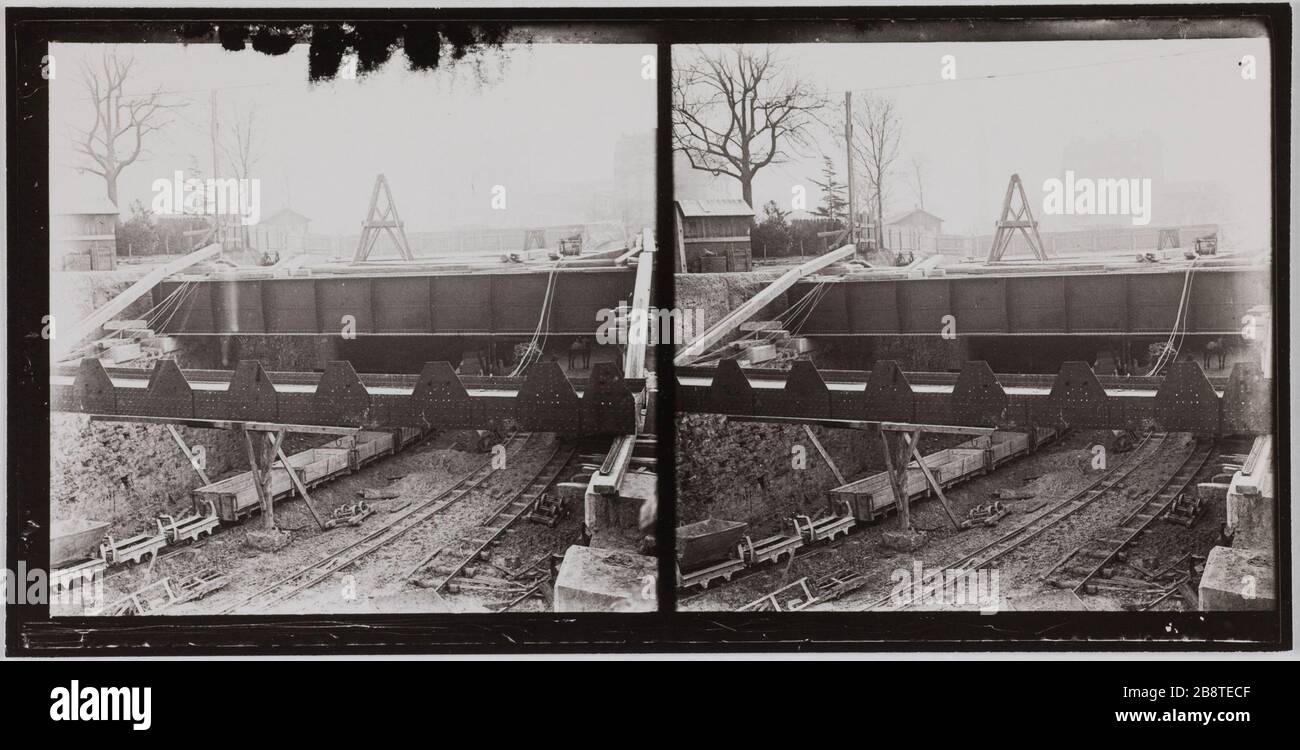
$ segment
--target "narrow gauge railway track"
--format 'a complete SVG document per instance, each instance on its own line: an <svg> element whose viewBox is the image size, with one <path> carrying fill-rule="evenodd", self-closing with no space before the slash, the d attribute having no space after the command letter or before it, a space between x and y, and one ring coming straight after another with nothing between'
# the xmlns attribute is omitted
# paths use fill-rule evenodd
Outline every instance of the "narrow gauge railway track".
<svg viewBox="0 0 1300 750"><path fill-rule="evenodd" d="M238 610L250 608L256 611L283 602L303 590L317 584L344 568L365 557L414 528L422 524L463 498L486 482L497 470L490 459L459 480L455 484L393 519L386 524L354 542L257 591L222 611L221 614L230 614ZM515 433L504 442L507 452L523 448L532 437L532 433Z"/></svg>
<svg viewBox="0 0 1300 750"><path fill-rule="evenodd" d="M169 544L166 552L149 558L149 563L115 565L105 576L106 581L140 568L149 566L206 546L213 537L224 534L241 527L246 520L230 523L222 523L215 527L206 537L181 544ZM426 433L398 450L405 450L425 443L432 434ZM329 478L330 483L336 481L342 476L354 474L361 469L350 468L334 473ZM372 462L396 456L397 449L391 453L378 455L363 463L361 468L365 468ZM288 497L302 497L296 491Z"/></svg>
<svg viewBox="0 0 1300 750"><path fill-rule="evenodd" d="M1123 464L1100 477L1090 485L1053 506L1034 519L1002 536L955 562L930 572L916 589L886 596L859 607L859 611L882 609L895 610L903 609L915 603L918 594L925 596L941 591L945 585L945 574L951 571L960 572L982 568L1003 557L1092 504L1116 489L1118 485L1155 455L1168 438L1168 433L1152 433L1147 435L1129 455Z"/></svg>
<svg viewBox="0 0 1300 750"><path fill-rule="evenodd" d="M1083 544L1043 577L1057 587L1074 591L1076 595L1085 593L1085 586L1103 570L1123 548L1132 543L1140 533L1162 514L1179 494L1185 491L1195 477L1205 466L1213 454L1214 443L1202 440L1187 456L1174 474L1170 476L1120 523L1106 533Z"/></svg>
<svg viewBox="0 0 1300 750"><path fill-rule="evenodd" d="M439 552L452 552L456 562L443 569L442 577L434 587L434 591L440 592L486 549L500 538L532 505L541 494L559 477L560 473L576 454L576 446L557 445L547 460L524 486L509 495L507 499L474 529L475 536L455 542Z"/></svg>
<svg viewBox="0 0 1300 750"><path fill-rule="evenodd" d="M867 527L863 523L859 522L845 534L836 539L819 542L814 545L806 545L792 552L787 561L806 559L826 551L839 548L854 538L856 533ZM750 565L732 574L722 585L728 585L771 569L760 565ZM705 590L682 597L677 600L678 605L683 605L704 597L717 591L705 586ZM983 473L991 473L995 468ZM1064 433L1058 433L1058 438ZM686 590L679 587L679 591Z"/></svg>

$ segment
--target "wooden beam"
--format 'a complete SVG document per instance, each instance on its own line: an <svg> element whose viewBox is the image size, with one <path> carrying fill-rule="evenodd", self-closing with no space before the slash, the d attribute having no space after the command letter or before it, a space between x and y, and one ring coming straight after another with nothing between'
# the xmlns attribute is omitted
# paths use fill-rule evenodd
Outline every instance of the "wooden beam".
<svg viewBox="0 0 1300 750"><path fill-rule="evenodd" d="M985 436L992 434L997 429L990 427L974 427L887 422L880 422L880 429L888 431L895 431L908 433L919 432L960 435Z"/></svg>
<svg viewBox="0 0 1300 750"><path fill-rule="evenodd" d="M786 417L766 416L760 417L728 415L727 420L735 422L800 424L835 428L865 430L874 432L880 430L891 432L911 432L917 429L927 432L946 434L977 436L985 436L994 433L997 428L987 427L971 427L947 425L931 425L863 420L804 417Z"/></svg>
<svg viewBox="0 0 1300 750"><path fill-rule="evenodd" d="M902 434L902 439L909 444L912 454L921 470L923 475L935 493L954 528L960 530L960 525L955 516L940 485L930 471L919 451L919 439L921 432L917 431L914 438L906 434Z"/></svg>
<svg viewBox="0 0 1300 750"><path fill-rule="evenodd" d="M270 459L268 462L268 468L273 465L274 461L276 455L281 452L281 448L286 432L285 428L280 428L273 433L269 431L265 433L267 439L270 444Z"/></svg>
<svg viewBox="0 0 1300 750"><path fill-rule="evenodd" d="M327 529L316 510L308 493L307 489L290 464L281 446L278 443L275 447L275 454L289 475L292 482L304 501L311 515L322 532Z"/></svg>
<svg viewBox="0 0 1300 750"><path fill-rule="evenodd" d="M57 334L50 347L52 361L59 361L78 344L106 322L126 309L165 278L203 261L219 255L222 249L219 244L212 244L152 270L102 307L72 326L68 331Z"/></svg>
<svg viewBox="0 0 1300 750"><path fill-rule="evenodd" d="M802 278L833 264L853 257L856 251L854 245L847 245L836 250L830 251L788 271L725 317L702 335L679 352L674 359L674 365L681 366L689 364L719 343L742 323L748 320L786 291Z"/></svg>
<svg viewBox="0 0 1300 750"><path fill-rule="evenodd" d="M353 427L285 424L264 422L246 422L226 420L209 420L181 417L169 417L118 415L90 415L91 421L117 422L129 422L149 424L170 424L200 428L239 430L251 430L265 432L274 432L281 429L297 433L329 435L352 435L362 428Z"/></svg>
<svg viewBox="0 0 1300 750"><path fill-rule="evenodd" d="M211 482L203 470L195 461L192 451L185 442L174 425L170 424L165 424L166 428L193 468L205 485L211 484Z"/></svg>
<svg viewBox="0 0 1300 750"><path fill-rule="evenodd" d="M805 424L803 427L805 432L838 481L841 486L847 484L847 481L813 432L810 426Z"/></svg>
<svg viewBox="0 0 1300 750"><path fill-rule="evenodd" d="M631 335L633 329L629 326L629 339L624 362L624 378L643 379L646 374L646 354L650 346L650 322L649 318L650 298L655 252L655 243L653 233L650 229L645 229L641 236L641 252L638 262L631 308L628 314L629 321L640 324L636 336Z"/></svg>
<svg viewBox="0 0 1300 750"><path fill-rule="evenodd" d="M263 512L263 527L267 530L275 530L273 499L266 485L269 477L269 462L265 462L268 470L263 469L263 462L248 430L241 430L243 440L250 465L250 470Z"/></svg>
<svg viewBox="0 0 1300 750"><path fill-rule="evenodd" d="M610 495L617 494L630 463L635 442L635 435L624 435L614 439L601 471L594 472L589 483L589 491L602 495Z"/></svg>
<svg viewBox="0 0 1300 750"><path fill-rule="evenodd" d="M906 491L906 461L905 454L900 455L901 460L896 461L894 453L898 445L890 445L899 439L898 434L880 431L882 450L891 487L895 497L901 531L910 532L912 528L910 520L910 501Z"/></svg>

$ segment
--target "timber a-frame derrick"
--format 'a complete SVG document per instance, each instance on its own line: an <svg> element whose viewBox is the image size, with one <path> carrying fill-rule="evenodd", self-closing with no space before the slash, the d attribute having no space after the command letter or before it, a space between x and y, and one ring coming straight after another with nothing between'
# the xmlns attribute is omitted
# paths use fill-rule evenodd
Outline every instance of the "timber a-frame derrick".
<svg viewBox="0 0 1300 750"><path fill-rule="evenodd" d="M234 371L182 371L172 359L159 360L151 371L116 368L110 373L99 360L83 359L74 371L56 369L51 378L51 409L116 419L212 426L216 423L257 423L287 426L326 426L356 428L414 427L452 429L494 429L512 421L522 430L570 435L622 435L636 433L636 393L645 383L625 380L617 364L595 363L588 378L569 380L556 362L537 362L523 378L460 377L448 362L428 362L418 376L382 375L359 376L348 361L331 361L323 373L276 373L273 379L256 360L240 362Z"/></svg>
<svg viewBox="0 0 1300 750"><path fill-rule="evenodd" d="M967 362L955 378L904 374L895 361L878 361L872 371L820 371L810 362L798 360L790 371L743 369L733 360L723 360L718 366L677 369L677 411L737 416L760 420L801 422L843 427L866 423L889 423L1014 428L1071 426L1075 428L1185 431L1201 435L1268 434L1273 432L1272 384L1255 363L1237 363L1226 381L1212 384L1196 361L1176 362L1164 377L1100 380L1085 362L1066 362L1054 376L995 375L986 361Z"/></svg>

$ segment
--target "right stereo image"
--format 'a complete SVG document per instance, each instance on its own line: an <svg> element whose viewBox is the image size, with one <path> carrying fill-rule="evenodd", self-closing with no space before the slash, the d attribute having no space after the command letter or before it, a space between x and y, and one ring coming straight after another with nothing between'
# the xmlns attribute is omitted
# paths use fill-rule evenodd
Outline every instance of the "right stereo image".
<svg viewBox="0 0 1300 750"><path fill-rule="evenodd" d="M1269 36L1236 31L1231 37L907 43L799 43L672 46L673 237L662 243L660 262L672 262L683 335L675 342L676 596L678 611L813 612L1236 612L1279 609L1275 426L1273 135Z"/></svg>

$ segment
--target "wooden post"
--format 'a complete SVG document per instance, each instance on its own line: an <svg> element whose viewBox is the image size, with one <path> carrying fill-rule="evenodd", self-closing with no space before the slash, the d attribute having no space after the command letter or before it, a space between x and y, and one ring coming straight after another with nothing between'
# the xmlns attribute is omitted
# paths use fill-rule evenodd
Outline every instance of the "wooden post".
<svg viewBox="0 0 1300 750"><path fill-rule="evenodd" d="M847 242L854 245L857 241L855 228L856 208L854 182L852 141L853 137L851 91L845 91L845 128L847 171L848 212L848 226L849 230Z"/></svg>
<svg viewBox="0 0 1300 750"><path fill-rule="evenodd" d="M273 498L269 486L269 470L270 462L264 459L261 448L255 446L253 438L247 429L241 427L240 431L243 437L247 456L250 464L250 469L262 508L263 522L264 529L271 531L276 529L274 518Z"/></svg>
<svg viewBox="0 0 1300 750"><path fill-rule="evenodd" d="M905 532L910 532L912 528L910 520L910 503L906 490L906 474L907 466L906 453L900 451L896 459L895 453L901 441L891 431L879 430L884 457L892 491L894 492L900 525L900 529Z"/></svg>
<svg viewBox="0 0 1300 750"><path fill-rule="evenodd" d="M942 488L925 463L919 449L919 438L922 432L919 430L914 433L914 437L910 438L907 434L902 435L903 441L909 445L911 452L928 483L934 491L951 523L955 529L960 529L961 527L948 503L947 499L943 492Z"/></svg>

